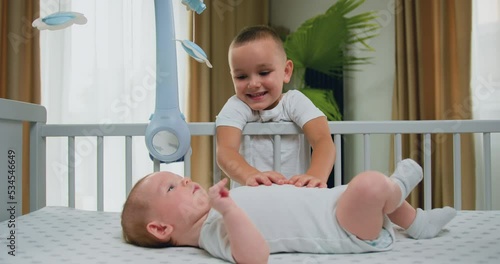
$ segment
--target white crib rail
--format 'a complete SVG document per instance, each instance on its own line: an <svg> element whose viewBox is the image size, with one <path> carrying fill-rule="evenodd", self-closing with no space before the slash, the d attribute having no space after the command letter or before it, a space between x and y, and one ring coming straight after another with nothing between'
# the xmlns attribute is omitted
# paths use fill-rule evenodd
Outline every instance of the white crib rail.
<svg viewBox="0 0 500 264"><path fill-rule="evenodd" d="M365 169L370 169L370 143L369 136L373 134L391 134L395 135L395 162L401 161L402 155L401 134L424 134L423 153L431 153L432 147L431 134L449 134L453 135L454 184L454 207L461 210L461 150L460 139L462 134L483 133L484 162L483 166L485 173L485 206L487 210L491 210L492 206L491 165L491 145L490 134L500 132L500 120L452 120L440 121L434 120L432 121L375 121L371 122L361 121L356 121L330 122L330 127L331 133L336 135L355 134L364 134L364 159ZM424 209L431 209L432 194L431 183L431 155L424 155ZM338 158L335 168L335 174L340 175L341 167L341 163ZM341 140L336 138L335 143L341 149Z"/></svg>
<svg viewBox="0 0 500 264"><path fill-rule="evenodd" d="M454 176L455 208L461 209L461 198L460 141L461 134L479 133L483 134L484 153L485 161L483 165L486 179L485 186L486 209L491 209L491 156L490 133L500 133L500 120L453 120L451 121L353 121L329 122L329 126L337 148L337 154L342 152L342 135L359 134L363 135L364 141L364 169L370 169L370 136L376 134L393 134L395 143L395 162L402 159L401 134L424 134L423 153L430 153L432 147L431 134L452 134L454 145ZM125 137L126 175L126 194L130 191L132 184L132 138L136 136L143 136L147 124L79 125L50 125L38 123L32 133L31 184L31 211L45 206L45 150L47 137L68 137L69 195L69 207L75 207L74 179L75 173L75 137L96 137L98 142L97 169L98 185L97 210L103 210L103 152L102 144L106 137L113 136ZM275 144L274 161L280 161L279 148L282 135L299 134L303 132L293 123L273 123L261 124L253 123L247 125L243 132L243 142L250 140L249 135L273 135ZM428 210L431 206L431 159L430 155L424 155L424 208ZM189 123L192 136L210 136L215 134L215 123ZM335 167L335 185L341 184L342 156L338 154ZM213 173L215 182L220 179L221 173L214 159L213 164ZM189 154L185 159L185 174L189 177L191 165ZM159 170L159 164L156 160L153 166L154 170ZM280 171L279 162L275 162L275 169ZM215 136L214 138L214 157L215 155Z"/></svg>

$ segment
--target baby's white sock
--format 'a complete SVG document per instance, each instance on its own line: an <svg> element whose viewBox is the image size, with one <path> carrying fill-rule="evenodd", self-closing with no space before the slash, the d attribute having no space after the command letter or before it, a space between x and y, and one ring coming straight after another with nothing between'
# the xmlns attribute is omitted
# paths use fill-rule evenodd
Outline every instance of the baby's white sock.
<svg viewBox="0 0 500 264"><path fill-rule="evenodd" d="M415 239L426 239L435 237L449 221L451 221L456 215L456 211L454 208L446 206L446 207L429 210L425 211L419 208L417 210L416 216L414 221L406 231L408 235Z"/></svg>
<svg viewBox="0 0 500 264"><path fill-rule="evenodd" d="M394 172L389 179L391 179L398 184L401 189L402 196L398 206L399 207L414 188L422 179L423 177L422 169L420 165L411 159L405 159L398 163Z"/></svg>

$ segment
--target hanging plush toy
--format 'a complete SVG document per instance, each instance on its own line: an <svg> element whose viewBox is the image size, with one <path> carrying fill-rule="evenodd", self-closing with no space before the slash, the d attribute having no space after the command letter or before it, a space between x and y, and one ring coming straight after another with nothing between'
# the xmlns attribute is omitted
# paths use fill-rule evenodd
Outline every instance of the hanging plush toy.
<svg viewBox="0 0 500 264"><path fill-rule="evenodd" d="M155 0L156 50L157 76L166 76L156 79L156 97L155 110L146 129L145 134L146 145L150 153L151 157L161 162L168 163L182 160L190 148L190 132L186 122L179 108L178 95L177 62L175 41L180 41L185 51L197 61L206 63L208 67L212 67L205 53L198 45L188 40L176 40L175 36L172 0ZM87 20L84 15L76 12L58 12L36 20L31 24L41 30L45 29L54 30L62 29L75 24L85 24ZM189 9L199 14L207 8L202 0L181 0L183 4Z"/></svg>
<svg viewBox="0 0 500 264"><path fill-rule="evenodd" d="M63 29L72 25L77 24L82 25L87 23L87 18L83 14L76 12L67 11L63 12L60 11L61 7L59 1L59 8L58 12L54 13L42 18L42 17L38 18L32 22L32 26L40 30L46 30L44 29L52 30L56 30Z"/></svg>

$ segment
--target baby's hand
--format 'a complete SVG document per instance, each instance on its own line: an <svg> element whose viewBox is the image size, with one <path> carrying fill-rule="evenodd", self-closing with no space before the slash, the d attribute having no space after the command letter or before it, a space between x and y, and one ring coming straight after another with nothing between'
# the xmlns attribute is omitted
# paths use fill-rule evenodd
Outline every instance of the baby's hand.
<svg viewBox="0 0 500 264"><path fill-rule="evenodd" d="M274 183L280 185L288 182L285 176L275 171L267 171L265 172L261 172L254 174L247 178L246 182L244 183L248 186L268 185L266 186L268 186Z"/></svg>
<svg viewBox="0 0 500 264"><path fill-rule="evenodd" d="M212 207L216 210L223 215L233 207L236 206L234 202L230 196L229 195L229 191L225 186L227 182L227 178L224 178L216 184L209 188L208 195L209 193L210 202Z"/></svg>
<svg viewBox="0 0 500 264"><path fill-rule="evenodd" d="M319 179L317 177L305 174L299 174L301 175L296 175L290 178L288 182L288 184L290 184L294 185L298 187L313 187L326 188L327 184L323 182Z"/></svg>

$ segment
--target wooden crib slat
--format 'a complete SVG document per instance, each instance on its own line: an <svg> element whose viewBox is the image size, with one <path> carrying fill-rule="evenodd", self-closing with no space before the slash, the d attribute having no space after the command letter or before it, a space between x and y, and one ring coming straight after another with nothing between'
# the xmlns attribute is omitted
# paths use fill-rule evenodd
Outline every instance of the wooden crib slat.
<svg viewBox="0 0 500 264"><path fill-rule="evenodd" d="M69 138L68 136L68 206L72 208L75 208L75 138L74 136L70 136Z"/></svg>
<svg viewBox="0 0 500 264"><path fill-rule="evenodd" d="M432 205L432 191L431 170L432 166L431 159L432 148L431 141L431 134L429 133L425 133L424 136L423 148L424 164L423 172L424 174L424 180L423 178L424 184L424 209L427 210L431 209Z"/></svg>
<svg viewBox="0 0 500 264"><path fill-rule="evenodd" d="M191 160L192 150L190 147L188 151L185 155L184 158L184 177L191 178Z"/></svg>
<svg viewBox="0 0 500 264"><path fill-rule="evenodd" d="M370 134L363 134L364 142L364 170L370 170L371 166L370 161L370 155L371 151L370 146Z"/></svg>
<svg viewBox="0 0 500 264"><path fill-rule="evenodd" d="M307 155L305 155L304 164L304 168L307 168L308 166L311 162L312 154L311 150L311 146L307 140L304 134L300 134L299 136L301 139L303 143L303 148L304 150L308 150L307 153Z"/></svg>
<svg viewBox="0 0 500 264"><path fill-rule="evenodd" d="M274 166L274 170L278 172L281 172L281 135L274 135L273 137L274 139L273 148L273 156Z"/></svg>
<svg viewBox="0 0 500 264"><path fill-rule="evenodd" d="M401 133L396 133L394 136L394 154L395 152L394 163L396 164L402 160L402 137Z"/></svg>
<svg viewBox="0 0 500 264"><path fill-rule="evenodd" d="M336 148L336 159L334 169L334 186L338 186L342 184L342 135L340 134L335 134L334 137L334 141Z"/></svg>
<svg viewBox="0 0 500 264"><path fill-rule="evenodd" d="M492 210L492 190L491 159L491 133L487 132L483 133L483 144L484 166L485 184L484 188L485 192L485 206L486 210Z"/></svg>
<svg viewBox="0 0 500 264"><path fill-rule="evenodd" d="M97 210L99 211L103 211L104 207L104 187L103 166L104 149L103 144L103 136L98 136L97 139Z"/></svg>
<svg viewBox="0 0 500 264"><path fill-rule="evenodd" d="M454 132L453 137L453 156L454 178L454 205L455 209L460 210L461 210L462 206L461 195L462 182L461 171L461 145L460 134Z"/></svg>
<svg viewBox="0 0 500 264"><path fill-rule="evenodd" d="M124 195L128 196L132 187L132 136L126 136L125 139L125 180L126 194Z"/></svg>
<svg viewBox="0 0 500 264"><path fill-rule="evenodd" d="M160 161L156 159L154 159L153 162L153 171L156 172L160 171Z"/></svg>
<svg viewBox="0 0 500 264"><path fill-rule="evenodd" d="M212 152L213 158L212 160L213 164L213 182L214 184L220 181L221 179L221 171L219 167L218 166L216 159L217 145L217 141L216 136L213 136L213 154Z"/></svg>

